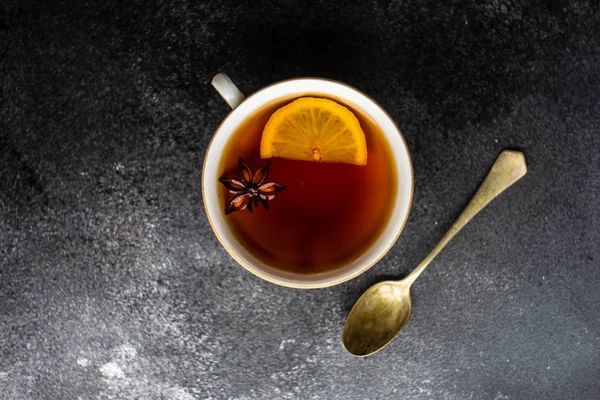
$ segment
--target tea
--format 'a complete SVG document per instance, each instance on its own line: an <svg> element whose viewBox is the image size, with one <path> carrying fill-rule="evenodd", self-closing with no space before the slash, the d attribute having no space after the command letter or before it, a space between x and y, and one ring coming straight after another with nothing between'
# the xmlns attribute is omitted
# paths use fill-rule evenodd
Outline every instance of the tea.
<svg viewBox="0 0 600 400"><path fill-rule="evenodd" d="M267 181L282 185L266 204L264 197L257 207L227 214L226 219L236 239L255 257L273 267L301 273L313 273L331 270L357 258L376 240L391 215L397 188L397 179L393 155L383 134L369 118L346 104L335 100L352 111L358 119L366 140L367 150L367 162L365 166L342 163L316 162L270 157ZM274 112L296 99L270 104L245 121L230 138L221 159L220 176L235 177L239 175L239 163L240 157L253 173L268 161L261 158L261 139L265 126ZM218 185L225 212L234 197L224 185Z"/></svg>

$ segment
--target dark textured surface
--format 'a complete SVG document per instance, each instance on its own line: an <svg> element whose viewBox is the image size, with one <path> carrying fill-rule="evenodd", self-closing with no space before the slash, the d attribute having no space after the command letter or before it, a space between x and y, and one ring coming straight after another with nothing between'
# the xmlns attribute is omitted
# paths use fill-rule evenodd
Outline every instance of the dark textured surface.
<svg viewBox="0 0 600 400"><path fill-rule="evenodd" d="M0 11L0 399L599 399L600 391L600 13L596 0L551 1L486 0L477 2L419 0L294 2L290 1L64 1L60 2L3 0ZM227 108L209 85L212 74L225 70L247 94L280 79L306 75L329 77L355 86L377 99L401 126L413 155L416 185L413 210L399 242L381 263L359 278L333 288L301 292L264 283L235 264L214 238L202 207L200 180L204 150ZM400 337L384 351L368 359L352 359L340 346L340 330L351 305L369 285L387 277L401 277L411 270L449 226L503 148L523 149L531 172L481 214L452 242L413 288L414 316Z"/></svg>

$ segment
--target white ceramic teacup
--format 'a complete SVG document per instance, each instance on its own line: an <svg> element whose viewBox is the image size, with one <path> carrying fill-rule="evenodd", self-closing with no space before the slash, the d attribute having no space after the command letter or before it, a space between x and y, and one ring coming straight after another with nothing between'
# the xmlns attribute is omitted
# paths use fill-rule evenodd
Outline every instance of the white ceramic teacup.
<svg viewBox="0 0 600 400"><path fill-rule="evenodd" d="M335 285L356 277L378 262L391 248L399 236L408 217L412 199L414 182L412 164L406 143L394 121L375 101L359 91L345 84L325 79L311 78L293 79L273 84L262 89L246 98L226 75L221 73L215 76L212 83L219 93L232 109L231 113L226 117L217 129L208 147L203 165L202 182L203 199L207 216L214 232L225 249L241 265L254 274L270 282L285 286L297 288L319 288ZM396 198L391 215L380 235L367 250L355 260L334 270L310 274L295 273L270 266L255 257L238 242L226 222L221 198L219 198L218 181L222 154L230 137L242 123L262 108L274 102L301 97L309 94L313 96L321 94L325 97L338 99L356 109L369 118L379 127L394 154L398 181Z"/></svg>

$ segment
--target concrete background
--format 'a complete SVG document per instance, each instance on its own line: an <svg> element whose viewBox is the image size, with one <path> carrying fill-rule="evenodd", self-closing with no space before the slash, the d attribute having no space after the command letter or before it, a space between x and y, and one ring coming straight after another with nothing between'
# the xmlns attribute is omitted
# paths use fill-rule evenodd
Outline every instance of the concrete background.
<svg viewBox="0 0 600 400"><path fill-rule="evenodd" d="M349 1L78 1L4 0L0 10L0 399L545 399L600 399L600 57L600 11L597 1L486 0L473 2L423 0ZM413 156L416 185L413 209L404 232L389 255L365 275L329 290L298 291L264 283L236 265L214 238L203 210L200 186L202 160L211 135L229 109L209 85L213 73L226 71L247 95L276 80L301 76L320 76L343 81L369 94L385 107L403 130ZM340 346L341 327L352 304L368 286L383 279L404 277L439 239L473 193L497 155L507 147L525 151L530 173L477 217L434 262L413 288L414 315L403 333L385 351L366 359L352 359Z"/></svg>

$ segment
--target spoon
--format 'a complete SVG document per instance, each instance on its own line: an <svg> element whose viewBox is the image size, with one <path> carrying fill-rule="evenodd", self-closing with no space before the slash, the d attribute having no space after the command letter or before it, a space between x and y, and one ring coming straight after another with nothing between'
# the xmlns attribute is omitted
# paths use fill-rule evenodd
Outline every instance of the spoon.
<svg viewBox="0 0 600 400"><path fill-rule="evenodd" d="M412 309L410 294L410 287L418 277L445 246L470 220L492 200L526 174L527 168L523 152L506 150L501 153L476 193L449 230L419 265L405 278L399 281L384 281L372 286L361 296L352 309L346 321L342 336L342 343L346 350L355 356L362 357L370 355L382 349L397 335L409 320Z"/></svg>

